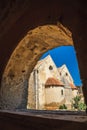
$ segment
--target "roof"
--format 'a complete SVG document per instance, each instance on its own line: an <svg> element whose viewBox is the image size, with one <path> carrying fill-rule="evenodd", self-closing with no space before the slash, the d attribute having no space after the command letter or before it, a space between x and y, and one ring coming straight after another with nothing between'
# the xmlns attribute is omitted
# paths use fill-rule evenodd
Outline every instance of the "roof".
<svg viewBox="0 0 87 130"><path fill-rule="evenodd" d="M71 90L72 89L77 89L77 87L72 83L70 83Z"/></svg>
<svg viewBox="0 0 87 130"><path fill-rule="evenodd" d="M64 86L64 84L60 81L59 80L52 77L48 78L45 84L45 87L52 86Z"/></svg>

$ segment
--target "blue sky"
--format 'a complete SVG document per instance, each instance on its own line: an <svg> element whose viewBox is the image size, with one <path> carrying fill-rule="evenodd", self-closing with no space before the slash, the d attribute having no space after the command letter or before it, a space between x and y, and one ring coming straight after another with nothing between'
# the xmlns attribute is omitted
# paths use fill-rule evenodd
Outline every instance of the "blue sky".
<svg viewBox="0 0 87 130"><path fill-rule="evenodd" d="M81 86L82 85L80 77L80 72L78 67L78 63L74 47L72 46L60 46L62 47L58 47L54 49L50 50L44 54L42 55L41 59L45 58L47 55L51 55L51 56L55 63L57 67L59 67L63 65L63 64L67 64L66 65L69 71L73 78L74 82L76 86Z"/></svg>

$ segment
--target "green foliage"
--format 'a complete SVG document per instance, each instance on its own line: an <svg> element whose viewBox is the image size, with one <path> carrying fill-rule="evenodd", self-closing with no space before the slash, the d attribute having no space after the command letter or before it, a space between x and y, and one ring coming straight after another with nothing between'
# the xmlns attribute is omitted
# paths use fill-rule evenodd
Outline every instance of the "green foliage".
<svg viewBox="0 0 87 130"><path fill-rule="evenodd" d="M74 97L75 104L76 103L77 103L81 100L81 96L78 96Z"/></svg>
<svg viewBox="0 0 87 130"><path fill-rule="evenodd" d="M72 105L75 109L78 109L79 101L80 103L81 97L79 96L77 96L73 98L73 102L74 101Z"/></svg>
<svg viewBox="0 0 87 130"><path fill-rule="evenodd" d="M63 105L61 105L60 104L59 109L67 109L67 107L64 103Z"/></svg>
<svg viewBox="0 0 87 130"><path fill-rule="evenodd" d="M78 108L80 110L86 110L86 104L82 103L79 103Z"/></svg>
<svg viewBox="0 0 87 130"><path fill-rule="evenodd" d="M72 106L74 109L81 110L86 110L86 104L82 102L81 101L81 96L77 96L73 98Z"/></svg>

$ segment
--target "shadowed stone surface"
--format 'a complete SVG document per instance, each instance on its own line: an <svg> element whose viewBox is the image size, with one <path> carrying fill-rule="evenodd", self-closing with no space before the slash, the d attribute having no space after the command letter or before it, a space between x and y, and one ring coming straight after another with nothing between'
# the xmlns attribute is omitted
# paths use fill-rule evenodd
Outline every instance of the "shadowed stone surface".
<svg viewBox="0 0 87 130"><path fill-rule="evenodd" d="M7 130L68 130L72 129L77 130L82 130L87 128L87 117L84 115L73 115L72 113L69 115L68 116L66 112L63 113L63 115L57 115L56 113L56 115L52 113L50 114L42 114L44 113L40 114L41 113L34 114L30 112L21 112L9 111L11 112L7 111L0 111L0 129Z"/></svg>
<svg viewBox="0 0 87 130"><path fill-rule="evenodd" d="M76 50L80 68L81 76L83 83L83 90L85 98L86 103L87 105L87 43L87 1L85 2L82 0L32 0L0 0L0 80L2 77L2 75L9 59L14 50L21 40L26 35L29 30L41 25L51 24L55 24L59 21L65 26L70 29L71 33L72 32L74 43ZM44 126L44 122L41 127L39 127L41 123L39 119L27 117L27 119L23 121L24 117L18 116L15 118L13 113L13 118L9 117L6 118L6 113L4 113L2 117L0 114L0 129L7 130L13 130L32 129L50 129L57 129L64 130L76 129L82 130L87 128L87 122L85 122L85 124L80 122L79 125L76 121L75 125L73 121L72 122L67 124L65 121L60 123L60 121L46 120L41 120L49 124L46 124L47 127ZM15 77L14 76L13 72L10 73L11 77ZM34 124L37 120L39 124L38 126L37 122L34 126ZM12 95L8 97L13 99ZM39 56L37 56L38 60ZM22 71L24 72L24 68ZM25 122L24 123L24 124L21 123ZM56 124L56 128L55 127Z"/></svg>
<svg viewBox="0 0 87 130"><path fill-rule="evenodd" d="M65 28L59 23L57 24L59 25L49 25L37 27L36 29L29 31L25 37L21 40L18 46L17 46L9 60L9 61L6 67L2 78L0 96L0 105L1 109L10 109L21 108L25 108L27 107L26 103L27 105L28 81L29 75L32 70L34 67L34 66L42 54L48 50L58 46L65 45L73 45L72 36L72 35L69 30Z"/></svg>

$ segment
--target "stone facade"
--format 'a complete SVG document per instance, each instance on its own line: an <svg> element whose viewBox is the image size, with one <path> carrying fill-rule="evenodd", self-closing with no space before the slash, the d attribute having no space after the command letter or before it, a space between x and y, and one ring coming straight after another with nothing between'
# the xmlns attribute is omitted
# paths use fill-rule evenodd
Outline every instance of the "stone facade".
<svg viewBox="0 0 87 130"><path fill-rule="evenodd" d="M62 104L65 98L64 88L64 84L59 80L56 78L56 79L52 77L49 77L46 82L45 85L45 109L58 109L59 106L62 101Z"/></svg>
<svg viewBox="0 0 87 130"><path fill-rule="evenodd" d="M63 103L70 107L72 98L76 96L78 93L78 91L74 84L73 80L66 66L66 65L61 66L63 67L57 68L56 66L50 55L47 56L47 57L42 60L38 61L38 62L33 70L29 79L28 92L28 97L27 108L34 109L50 109L52 106L52 109L58 109L59 105L63 104Z"/></svg>
<svg viewBox="0 0 87 130"><path fill-rule="evenodd" d="M60 77L61 79L64 84L65 90L65 103L70 109L71 105L72 98L77 96L78 94L78 89L75 87L74 82L72 76L71 76L69 71L66 66L66 65L61 66L63 67L58 68L58 73L59 71Z"/></svg>

